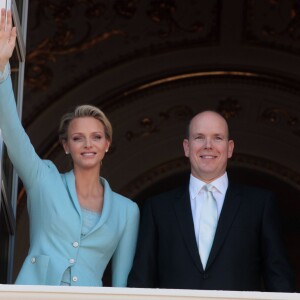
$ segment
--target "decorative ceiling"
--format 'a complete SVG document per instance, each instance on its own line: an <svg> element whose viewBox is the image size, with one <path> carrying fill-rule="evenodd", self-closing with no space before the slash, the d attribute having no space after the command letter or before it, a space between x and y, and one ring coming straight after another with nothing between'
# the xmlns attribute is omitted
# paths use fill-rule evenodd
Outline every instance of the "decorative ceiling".
<svg viewBox="0 0 300 300"><path fill-rule="evenodd" d="M101 102L98 97L103 97L103 101L108 100L112 93L121 92L147 82L161 79L170 75L184 74L197 71L226 70L243 71L276 75L280 78L284 78L292 83L297 84L299 79L299 55L300 51L299 32L300 9L298 1L268 0L257 1L249 0L242 1L238 0L229 1L161 0L150 1L132 0L103 1L99 0L30 0L29 5L25 86L23 120L25 126L29 127L40 114L62 98L70 91L99 74L106 75L116 69L113 79L109 77L111 85L108 90L105 82L99 82L87 94L78 94L79 102L85 102L85 96L96 102Z"/></svg>
<svg viewBox="0 0 300 300"><path fill-rule="evenodd" d="M96 74L140 58L150 57L159 53L165 53L180 48L192 47L199 44L213 45L217 40L217 14L212 13L221 5L216 1L155 1L98 1L84 0L62 1L45 1L31 0L29 4L29 17L27 41L27 57L26 63L24 119L25 124L29 124L34 117L58 99L69 90L75 87ZM92 91L101 90L101 84ZM116 77L115 86L119 85Z"/></svg>

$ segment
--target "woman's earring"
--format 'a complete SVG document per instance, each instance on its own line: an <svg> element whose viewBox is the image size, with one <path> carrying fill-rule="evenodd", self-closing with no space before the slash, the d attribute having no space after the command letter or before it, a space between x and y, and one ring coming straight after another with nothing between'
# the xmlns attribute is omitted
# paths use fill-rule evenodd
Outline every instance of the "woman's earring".
<svg viewBox="0 0 300 300"><path fill-rule="evenodd" d="M64 153L67 155L70 153L67 151Z"/></svg>
<svg viewBox="0 0 300 300"><path fill-rule="evenodd" d="M107 148L105 152L106 152L107 154L108 150Z"/></svg>

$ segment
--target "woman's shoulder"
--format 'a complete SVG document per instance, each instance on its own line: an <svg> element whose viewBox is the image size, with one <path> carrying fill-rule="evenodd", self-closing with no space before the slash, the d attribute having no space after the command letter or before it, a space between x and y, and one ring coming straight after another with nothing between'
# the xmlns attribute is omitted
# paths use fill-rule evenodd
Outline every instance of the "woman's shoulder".
<svg viewBox="0 0 300 300"><path fill-rule="evenodd" d="M118 193L114 192L112 192L113 194L112 200L114 209L119 212L126 212L127 216L131 216L129 217L133 219L131 220L137 220L139 219L140 211L138 206L137 203L130 199Z"/></svg>
<svg viewBox="0 0 300 300"><path fill-rule="evenodd" d="M127 197L115 192L113 192L114 194L114 198L118 199L118 201L122 202L122 203L130 208L135 209L137 206L136 201L135 203L132 199L128 198Z"/></svg>
<svg viewBox="0 0 300 300"><path fill-rule="evenodd" d="M100 179L103 185L104 185L105 195L106 195L113 198L114 203L120 206L124 206L128 208L128 209L137 210L138 208L137 204L131 199L119 193L112 190L107 180L102 177Z"/></svg>

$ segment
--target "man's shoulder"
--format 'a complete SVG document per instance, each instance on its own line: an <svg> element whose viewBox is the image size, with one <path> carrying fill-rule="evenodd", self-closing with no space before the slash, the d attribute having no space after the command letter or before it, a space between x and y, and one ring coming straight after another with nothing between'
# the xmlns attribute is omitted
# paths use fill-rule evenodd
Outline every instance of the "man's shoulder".
<svg viewBox="0 0 300 300"><path fill-rule="evenodd" d="M236 194L240 197L244 199L248 199L252 202L256 204L259 199L264 201L268 199L272 199L277 197L276 196L274 192L264 187L257 186L240 183L234 181L230 181L229 183L228 190L228 194L233 195L231 194Z"/></svg>
<svg viewBox="0 0 300 300"><path fill-rule="evenodd" d="M260 193L264 194L268 193L272 193L272 191L264 187L254 185L250 185L242 183L240 183L236 181L229 181L229 188L234 189L241 191L253 193Z"/></svg>

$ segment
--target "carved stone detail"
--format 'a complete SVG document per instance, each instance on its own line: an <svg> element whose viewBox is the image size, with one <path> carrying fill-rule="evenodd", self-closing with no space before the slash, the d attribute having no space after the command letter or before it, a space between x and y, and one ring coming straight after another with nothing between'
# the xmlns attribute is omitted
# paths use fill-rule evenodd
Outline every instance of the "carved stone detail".
<svg viewBox="0 0 300 300"><path fill-rule="evenodd" d="M53 76L53 73L48 62L55 62L60 56L75 55L73 54L83 53L97 44L109 39L114 36L120 35L124 35L124 31L117 29L111 29L103 32L95 36L91 36L91 23L82 21L83 25L80 31L73 28L71 23L72 17L72 11L75 7L80 5L85 7L85 16L86 20L93 18L101 18L106 12L108 8L104 3L87 0L81 0L69 1L68 3L62 2L55 2L47 0L39 3L37 9L37 13L33 30L37 29L40 25L43 19L50 19L52 23L54 34L50 37L46 37L31 51L27 54L26 61L26 69L25 84L36 89L46 89L50 83Z"/></svg>
<svg viewBox="0 0 300 300"><path fill-rule="evenodd" d="M189 172L190 168L190 164L188 159L184 157L181 157L177 159L167 162L152 169L147 171L143 174L124 187L120 192L128 197L133 198L153 184L158 182L166 177L170 176L184 172ZM242 165L249 168L259 169L263 170L268 171L269 174L273 174L274 177L284 179L284 180L293 184L300 190L300 174L281 165L275 162L262 158L240 153L235 153L228 163L231 165Z"/></svg>
<svg viewBox="0 0 300 300"><path fill-rule="evenodd" d="M175 174L179 172L188 171L190 167L190 164L188 159L184 157L164 163L152 169L147 171L131 182L126 186L120 190L120 193L132 198L136 196L145 189L162 179Z"/></svg>
<svg viewBox="0 0 300 300"><path fill-rule="evenodd" d="M269 107L271 108L267 108L262 112L261 117L262 121L266 123L270 124L274 126L279 125L287 127L291 129L292 133L300 137L300 130L299 117L294 113L290 112L286 109L278 107Z"/></svg>
<svg viewBox="0 0 300 300"><path fill-rule="evenodd" d="M241 109L241 105L238 100L229 97L224 100L221 100L219 101L218 110L224 117L227 120L231 118L236 117Z"/></svg>
<svg viewBox="0 0 300 300"><path fill-rule="evenodd" d="M229 162L229 164L238 165L243 165L252 169L258 169L268 171L268 173L273 175L274 177L278 178L295 185L300 191L300 174L297 172L281 165L280 163L276 162L263 158L241 153L235 153L232 157Z"/></svg>
<svg viewBox="0 0 300 300"><path fill-rule="evenodd" d="M80 56L82 60L93 47L106 55L98 55L98 59L94 66L106 67L128 59L133 59L139 56L151 55L156 51L174 50L174 47L186 47L190 44L198 44L203 42L207 45L214 44L218 41L219 33L217 7L221 4L217 0L205 2L199 1L157 0L146 3L136 0L101 1L85 0L64 1L47 0L43 1L32 1L31 5L33 9L29 19L29 34L34 35L35 45L29 45L26 61L26 70L25 83L28 87L38 90L47 89L51 83L54 73L54 63L61 57L71 56L75 58ZM123 51L114 52L117 46ZM80 23L74 20L80 19Z"/></svg>
<svg viewBox="0 0 300 300"><path fill-rule="evenodd" d="M141 119L139 123L140 130L134 132L134 131L130 130L125 133L125 135L128 141L132 141L133 139L138 138L145 137L155 133L159 132L161 128L167 120L174 119L180 121L185 121L190 119L193 114L192 110L186 106L178 105L173 107L172 107L165 111L159 113L157 122L153 117L146 116Z"/></svg>
<svg viewBox="0 0 300 300"><path fill-rule="evenodd" d="M270 47L292 52L299 52L300 46L300 37L299 33L300 27L300 8L299 1L295 0L288 1L282 0L276 0L258 1L248 0L246 12L247 12L246 25L246 38L245 43L258 44L263 46Z"/></svg>
<svg viewBox="0 0 300 300"><path fill-rule="evenodd" d="M171 0L162 0L158 1L151 1L150 6L147 11L148 17L155 23L161 26L161 28L158 33L160 37L168 37L173 32L179 30L179 31L202 34L204 30L205 25L200 20L194 19L192 21L189 25L182 24L176 17L178 11L179 1Z"/></svg>
<svg viewBox="0 0 300 300"><path fill-rule="evenodd" d="M129 19L133 18L138 8L138 0L119 0L114 2L114 8L117 14L122 17Z"/></svg>

